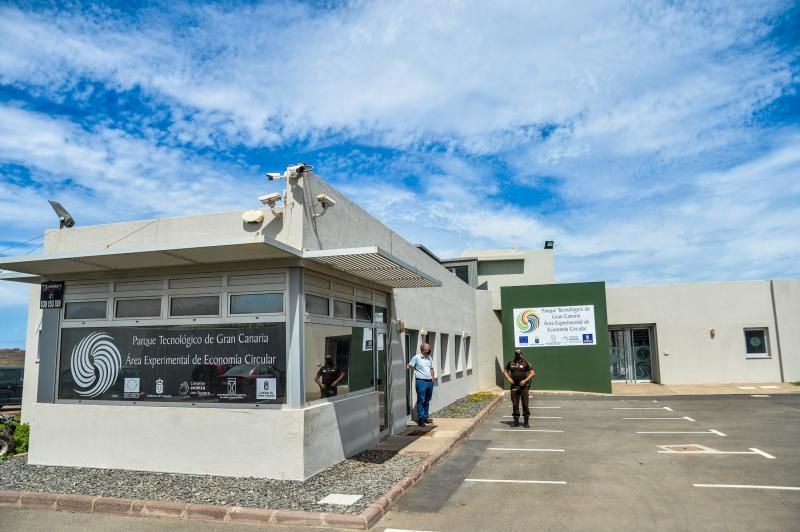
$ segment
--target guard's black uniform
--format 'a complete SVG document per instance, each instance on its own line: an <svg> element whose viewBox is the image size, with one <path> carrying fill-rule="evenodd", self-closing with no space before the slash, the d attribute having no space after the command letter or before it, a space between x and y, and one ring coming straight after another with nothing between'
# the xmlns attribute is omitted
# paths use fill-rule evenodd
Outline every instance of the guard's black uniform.
<svg viewBox="0 0 800 532"><path fill-rule="evenodd" d="M337 390L337 386L333 386L333 382L340 376L340 371L336 366L325 364L318 371L317 376L324 386L321 389L321 397L323 398L336 396L338 392Z"/></svg>
<svg viewBox="0 0 800 532"><path fill-rule="evenodd" d="M532 368L524 358L516 360L512 360L508 362L505 368L511 378L515 382L511 386L511 398L513 407L512 414L515 422L518 422L520 414L519 409L519 403L521 398L523 411L522 413L526 422L527 422L530 416L529 403L529 391L530 381L524 385L518 384L527 378Z"/></svg>

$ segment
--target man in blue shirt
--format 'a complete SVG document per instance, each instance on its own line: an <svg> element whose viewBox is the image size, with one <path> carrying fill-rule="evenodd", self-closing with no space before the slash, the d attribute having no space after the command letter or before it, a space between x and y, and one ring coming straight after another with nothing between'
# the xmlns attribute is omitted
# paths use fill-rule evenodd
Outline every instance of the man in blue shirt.
<svg viewBox="0 0 800 532"><path fill-rule="evenodd" d="M430 354L432 349L428 343L425 343L420 346L420 354L414 356L409 362L406 368L414 370L417 398L416 406L417 414L417 424L424 427L426 423L433 423L433 421L429 416L429 406L432 395L435 372Z"/></svg>

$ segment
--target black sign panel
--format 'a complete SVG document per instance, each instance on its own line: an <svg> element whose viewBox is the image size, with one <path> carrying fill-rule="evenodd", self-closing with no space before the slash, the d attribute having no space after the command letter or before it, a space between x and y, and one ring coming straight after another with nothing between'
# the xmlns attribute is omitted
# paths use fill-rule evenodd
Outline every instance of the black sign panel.
<svg viewBox="0 0 800 532"><path fill-rule="evenodd" d="M123 327L86 328L64 328L61 332L59 398L91 400L184 402L190 403L215 402L285 403L286 359L285 323L266 324L223 326Z"/></svg>
<svg viewBox="0 0 800 532"><path fill-rule="evenodd" d="M64 282L47 282L41 284L40 309L54 309L61 308L62 306L64 291Z"/></svg>

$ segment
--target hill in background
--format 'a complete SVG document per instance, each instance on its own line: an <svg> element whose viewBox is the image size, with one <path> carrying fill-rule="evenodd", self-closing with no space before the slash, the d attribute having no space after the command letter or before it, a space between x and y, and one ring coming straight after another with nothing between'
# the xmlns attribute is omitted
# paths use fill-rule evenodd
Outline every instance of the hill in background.
<svg viewBox="0 0 800 532"><path fill-rule="evenodd" d="M20 349L0 349L0 365L24 365L25 351Z"/></svg>

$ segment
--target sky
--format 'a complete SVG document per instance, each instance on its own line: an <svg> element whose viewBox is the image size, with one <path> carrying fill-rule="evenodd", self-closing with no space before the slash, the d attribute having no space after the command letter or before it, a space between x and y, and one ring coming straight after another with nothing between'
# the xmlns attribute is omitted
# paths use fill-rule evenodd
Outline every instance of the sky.
<svg viewBox="0 0 800 532"><path fill-rule="evenodd" d="M786 1L507 1L323 2L286 0L265 2L1 3L0 11L0 256L39 254L42 231L58 225L46 199L59 199L82 225L258 207L257 197L274 189L262 176L301 161L410 242L423 244L443 258L476 248L541 249L545 240L554 240L557 282L603 280L614 285L786 278L800 277L800 6ZM0 347L24 347L27 293L24 286L0 281Z"/></svg>

